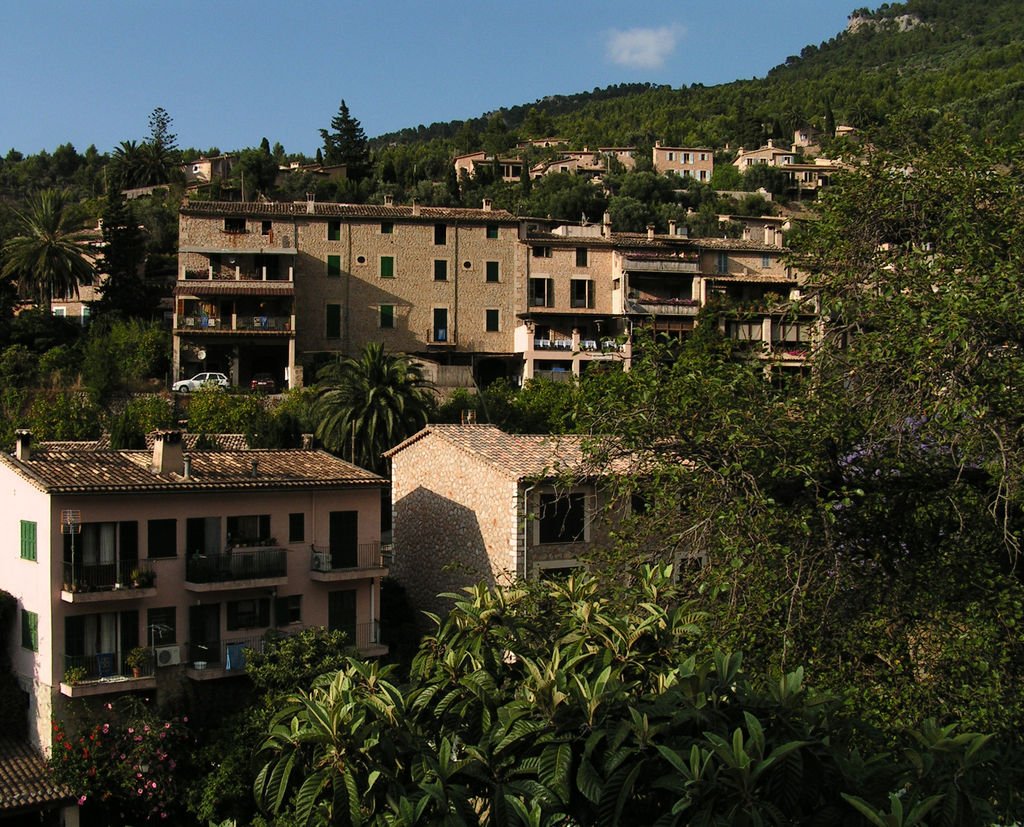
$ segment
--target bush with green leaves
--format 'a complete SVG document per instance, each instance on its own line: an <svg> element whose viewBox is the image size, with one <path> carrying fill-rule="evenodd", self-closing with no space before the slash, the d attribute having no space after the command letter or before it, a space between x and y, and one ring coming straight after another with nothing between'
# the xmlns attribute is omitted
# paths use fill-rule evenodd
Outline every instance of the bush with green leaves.
<svg viewBox="0 0 1024 827"><path fill-rule="evenodd" d="M421 644L407 684L397 685L389 668L352 658L338 672L322 676L280 711L258 752L262 766L255 785L258 802L272 814L289 813L301 824L605 825L768 824L804 823L811 814L824 823L857 823L858 813L940 813L944 824L978 824L990 818L986 737L927 722L917 733L879 733L838 714L842 701L817 695L804 685L802 668L774 677L745 673L741 656L712 650L703 632L704 615L680 599L671 568L644 567L633 574L634 599L627 609L602 597L597 580L585 574L533 587L491 588L481 585L454 596L454 609Z"/></svg>
<svg viewBox="0 0 1024 827"><path fill-rule="evenodd" d="M145 436L153 430L170 428L175 424L174 405L168 398L157 395L132 397L120 411L109 416L107 425L110 436L111 447L116 450L123 449L137 449L146 447Z"/></svg>
<svg viewBox="0 0 1024 827"><path fill-rule="evenodd" d="M100 409L87 398L85 394L72 392L38 393L32 403L27 416L27 426L33 433L34 438L39 441L92 440L99 438L102 430Z"/></svg>
<svg viewBox="0 0 1024 827"><path fill-rule="evenodd" d="M218 434L222 433L245 434L266 429L270 418L265 401L255 395L244 393L231 393L215 387L201 387L188 398L186 411L189 432L203 434Z"/></svg>

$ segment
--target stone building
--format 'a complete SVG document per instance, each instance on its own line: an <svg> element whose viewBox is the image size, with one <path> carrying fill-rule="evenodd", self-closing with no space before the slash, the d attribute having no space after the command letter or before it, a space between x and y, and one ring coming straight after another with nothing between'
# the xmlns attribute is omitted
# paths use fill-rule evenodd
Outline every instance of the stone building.
<svg viewBox="0 0 1024 827"><path fill-rule="evenodd" d="M442 365L470 367L480 381L516 372L512 358L515 278L522 270L518 220L503 210L441 208L309 203L242 203L186 202L180 212L178 280L175 289L173 366L176 379L204 370L227 372L234 384L245 384L255 372L271 372L280 385L302 386L302 366L320 354L356 354L367 341L381 341L387 349L409 353Z"/></svg>
<svg viewBox="0 0 1024 827"><path fill-rule="evenodd" d="M607 498L593 481L565 484L561 475L580 471L584 459L580 437L506 434L492 425L430 425L386 453L392 464L393 537L396 553L391 575L403 585L415 610L444 613L449 604L436 596L483 580L490 584L507 584L518 579L555 574L580 565L579 557L608 539L606 515Z"/></svg>

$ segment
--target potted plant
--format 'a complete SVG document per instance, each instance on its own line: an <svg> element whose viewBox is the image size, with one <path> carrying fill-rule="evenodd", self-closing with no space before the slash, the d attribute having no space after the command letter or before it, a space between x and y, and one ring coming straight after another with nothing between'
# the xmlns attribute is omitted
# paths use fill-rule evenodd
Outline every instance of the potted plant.
<svg viewBox="0 0 1024 827"><path fill-rule="evenodd" d="M133 587L138 588L142 588L151 587L155 581L155 573L150 569L136 568L131 571L131 579Z"/></svg>
<svg viewBox="0 0 1024 827"><path fill-rule="evenodd" d="M74 686L87 676L86 669L82 666L75 666L67 669L64 675L63 682L69 685Z"/></svg>
<svg viewBox="0 0 1024 827"><path fill-rule="evenodd" d="M141 671L152 663L153 659L153 651L147 647L138 646L131 650L127 655L125 659L125 664L132 669L133 677L140 678Z"/></svg>

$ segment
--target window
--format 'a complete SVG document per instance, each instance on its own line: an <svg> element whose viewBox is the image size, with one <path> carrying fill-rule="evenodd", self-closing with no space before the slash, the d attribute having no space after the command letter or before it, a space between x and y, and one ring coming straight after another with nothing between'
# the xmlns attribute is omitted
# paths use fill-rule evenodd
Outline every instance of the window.
<svg viewBox="0 0 1024 827"><path fill-rule="evenodd" d="M667 155L667 160L670 161L674 161L675 159L675 153L673 152L668 152Z"/></svg>
<svg viewBox="0 0 1024 827"><path fill-rule="evenodd" d="M551 247L547 246L536 246L532 248L532 256L539 258L550 258L552 254Z"/></svg>
<svg viewBox="0 0 1024 827"><path fill-rule="evenodd" d="M729 271L729 260L727 252L719 252L717 255L717 272L721 274L727 274Z"/></svg>
<svg viewBox="0 0 1024 827"><path fill-rule="evenodd" d="M341 221L329 221L327 227L327 240L332 241L341 241Z"/></svg>
<svg viewBox="0 0 1024 827"><path fill-rule="evenodd" d="M571 303L573 308L594 308L593 281L588 279L571 279Z"/></svg>
<svg viewBox="0 0 1024 827"><path fill-rule="evenodd" d="M253 515L228 516L226 521L227 525L227 537L228 543L243 544L247 542L269 540L271 535L269 514Z"/></svg>
<svg viewBox="0 0 1024 827"><path fill-rule="evenodd" d="M261 234L265 236L271 235L272 231L272 221L262 221L261 226Z"/></svg>
<svg viewBox="0 0 1024 827"><path fill-rule="evenodd" d="M486 309L486 332L495 332L499 331L499 309Z"/></svg>
<svg viewBox="0 0 1024 827"><path fill-rule="evenodd" d="M240 234L246 232L246 222L244 218L224 218L224 233Z"/></svg>
<svg viewBox="0 0 1024 827"><path fill-rule="evenodd" d="M326 329L325 333L327 338L341 338L341 304L326 304Z"/></svg>
<svg viewBox="0 0 1024 827"><path fill-rule="evenodd" d="M486 228L486 238L491 239L498 239L498 225L494 224L489 224Z"/></svg>
<svg viewBox="0 0 1024 827"><path fill-rule="evenodd" d="M276 600L275 611L275 621L277 626L292 624L301 622L301 595L291 595L289 596L280 597Z"/></svg>
<svg viewBox="0 0 1024 827"><path fill-rule="evenodd" d="M579 267L588 267L588 250L584 247L578 247L575 252L576 266Z"/></svg>
<svg viewBox="0 0 1024 827"><path fill-rule="evenodd" d="M327 255L327 277L340 277L341 273L341 255Z"/></svg>
<svg viewBox="0 0 1024 827"><path fill-rule="evenodd" d="M394 329L394 305L379 305L379 327L382 329Z"/></svg>
<svg viewBox="0 0 1024 827"><path fill-rule="evenodd" d="M446 308L434 308L433 313L433 341L438 342L445 342L450 341L448 333L448 312Z"/></svg>
<svg viewBox="0 0 1024 827"><path fill-rule="evenodd" d="M446 232L447 228L445 224L436 224L434 227L434 245L442 245L446 244Z"/></svg>
<svg viewBox="0 0 1024 827"><path fill-rule="evenodd" d="M394 256L381 256L380 261L380 278L394 278L395 273L394 266Z"/></svg>
<svg viewBox="0 0 1024 827"><path fill-rule="evenodd" d="M20 558L31 561L37 561L37 525L35 522L22 520L20 523Z"/></svg>
<svg viewBox="0 0 1024 827"><path fill-rule="evenodd" d="M688 164L692 164L692 158L691 153L682 153L682 159L683 163Z"/></svg>
<svg viewBox="0 0 1024 827"><path fill-rule="evenodd" d="M38 652L38 614L27 610L23 608L21 614L21 647L34 652Z"/></svg>
<svg viewBox="0 0 1024 827"><path fill-rule="evenodd" d="M529 302L531 307L554 307L554 302L553 279L531 278L529 290Z"/></svg>
<svg viewBox="0 0 1024 827"><path fill-rule="evenodd" d="M380 232L383 234L392 234L394 231L394 223L390 221L382 221L380 225Z"/></svg>
<svg viewBox="0 0 1024 827"><path fill-rule="evenodd" d="M707 153L700 153L699 160L703 162L708 160L707 159Z"/></svg>
<svg viewBox="0 0 1024 827"><path fill-rule="evenodd" d="M226 627L229 631L253 628L266 627L270 626L270 598L256 598L246 600L226 601Z"/></svg>
<svg viewBox="0 0 1024 827"><path fill-rule="evenodd" d="M579 562L574 559L569 560L561 560L539 561L536 565L536 575L539 580L550 582L559 582L567 580L580 566Z"/></svg>
<svg viewBox="0 0 1024 827"><path fill-rule="evenodd" d="M486 261L486 281L489 283L495 283L499 282L499 262L495 261Z"/></svg>
<svg viewBox="0 0 1024 827"><path fill-rule="evenodd" d="M570 543L579 542L584 539L585 513L585 495L581 493L559 494L549 493L540 495L538 519L538 542L542 544L551 543Z"/></svg>
<svg viewBox="0 0 1024 827"><path fill-rule="evenodd" d="M147 542L149 558L165 558L177 556L176 539L176 519L152 519L148 521Z"/></svg>
<svg viewBox="0 0 1024 827"><path fill-rule="evenodd" d="M434 260L433 272L435 281L446 281L448 274L448 264L447 260L440 259L438 260Z"/></svg>
<svg viewBox="0 0 1024 827"><path fill-rule="evenodd" d="M753 322L733 320L726 321L726 337L738 341L761 341L763 333L762 323L758 321Z"/></svg>
<svg viewBox="0 0 1024 827"><path fill-rule="evenodd" d="M768 254L762 254L761 264L762 268L771 268L771 256Z"/></svg>
<svg viewBox="0 0 1024 827"><path fill-rule="evenodd" d="M289 543L304 542L305 532L305 514L301 512L289 514Z"/></svg>
<svg viewBox="0 0 1024 827"><path fill-rule="evenodd" d="M62 306L58 307L52 307L52 314L57 317L64 318L66 314L67 309Z"/></svg>
<svg viewBox="0 0 1024 827"><path fill-rule="evenodd" d="M175 606L148 609L147 614L146 644L150 643L154 646L173 645L177 642L176 627L176 610Z"/></svg>

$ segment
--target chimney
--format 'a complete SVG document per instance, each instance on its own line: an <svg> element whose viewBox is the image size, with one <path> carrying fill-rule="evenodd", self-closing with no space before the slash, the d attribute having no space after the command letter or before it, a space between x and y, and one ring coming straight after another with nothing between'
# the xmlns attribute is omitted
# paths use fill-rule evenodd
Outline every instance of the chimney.
<svg viewBox="0 0 1024 827"><path fill-rule="evenodd" d="M189 479L191 476L191 457L185 456L183 459L183 475L184 479Z"/></svg>
<svg viewBox="0 0 1024 827"><path fill-rule="evenodd" d="M661 146L661 142L660 140L656 140L655 143L655 148L660 148Z"/></svg>
<svg viewBox="0 0 1024 827"><path fill-rule="evenodd" d="M258 458L253 458L251 461L251 476L255 479L258 475L258 466L259 462Z"/></svg>
<svg viewBox="0 0 1024 827"><path fill-rule="evenodd" d="M306 192L307 206L307 214L313 214L315 210L315 193L311 192Z"/></svg>
<svg viewBox="0 0 1024 827"><path fill-rule="evenodd" d="M383 198L383 202L384 206L388 207L392 207L394 204L394 199L392 194L385 194Z"/></svg>
<svg viewBox="0 0 1024 827"><path fill-rule="evenodd" d="M417 199L412 199L412 216L420 216L420 206Z"/></svg>
<svg viewBox="0 0 1024 827"><path fill-rule="evenodd" d="M486 197L482 199L482 209L485 211L492 211L492 200Z"/></svg>
<svg viewBox="0 0 1024 827"><path fill-rule="evenodd" d="M771 225L766 224L764 227L764 242L767 244L774 244L774 231Z"/></svg>
<svg viewBox="0 0 1024 827"><path fill-rule="evenodd" d="M606 211L603 215L602 220L602 226L601 233L602 237L610 237L612 228L611 223L611 218L610 213Z"/></svg>
<svg viewBox="0 0 1024 827"><path fill-rule="evenodd" d="M314 450L314 437L312 433L304 433L301 435L302 441L301 449L308 451Z"/></svg>
<svg viewBox="0 0 1024 827"><path fill-rule="evenodd" d="M749 226L744 225L742 235L743 240L751 240L751 231Z"/></svg>
<svg viewBox="0 0 1024 827"><path fill-rule="evenodd" d="M655 234L655 227L652 223L646 226L647 232L647 236L648 240L654 240Z"/></svg>
<svg viewBox="0 0 1024 827"><path fill-rule="evenodd" d="M154 432L153 456L152 469L155 474L176 474L183 475L185 470L182 440L182 432L175 430L162 430Z"/></svg>
<svg viewBox="0 0 1024 827"><path fill-rule="evenodd" d="M677 234L677 220L673 219L668 220L669 235L674 236Z"/></svg>
<svg viewBox="0 0 1024 827"><path fill-rule="evenodd" d="M32 435L30 430L24 429L20 429L15 432L16 443L15 456L19 461L27 461L31 459L31 449Z"/></svg>
<svg viewBox="0 0 1024 827"><path fill-rule="evenodd" d="M770 148L774 148L773 139L769 138L767 142L767 147Z"/></svg>

